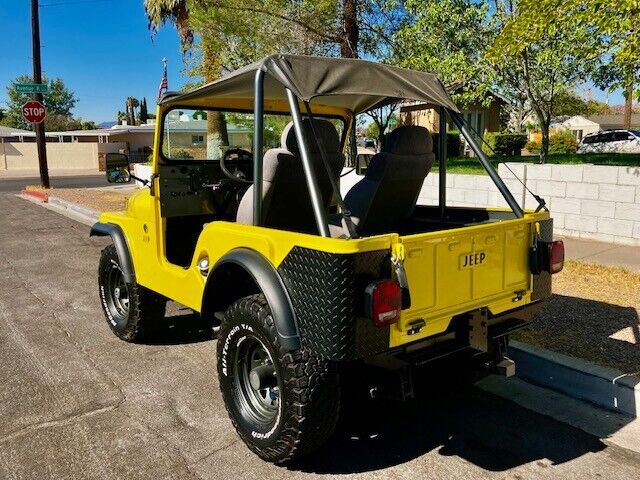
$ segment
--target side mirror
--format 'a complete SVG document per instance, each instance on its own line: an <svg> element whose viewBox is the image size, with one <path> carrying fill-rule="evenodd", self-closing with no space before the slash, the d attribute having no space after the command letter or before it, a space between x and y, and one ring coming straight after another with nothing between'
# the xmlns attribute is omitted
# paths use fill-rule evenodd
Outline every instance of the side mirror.
<svg viewBox="0 0 640 480"><path fill-rule="evenodd" d="M107 153L105 158L106 160L106 171L107 181L110 183L128 183L131 181L130 166L127 155L119 153Z"/></svg>

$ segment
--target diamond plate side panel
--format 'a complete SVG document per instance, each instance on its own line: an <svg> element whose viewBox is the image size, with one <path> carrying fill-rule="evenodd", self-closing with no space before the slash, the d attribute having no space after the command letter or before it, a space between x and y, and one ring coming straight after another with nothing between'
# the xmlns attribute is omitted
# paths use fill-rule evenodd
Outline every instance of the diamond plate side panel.
<svg viewBox="0 0 640 480"><path fill-rule="evenodd" d="M336 360L346 360L370 355L372 351L381 351L388 348L388 329L377 329L362 317L364 308L364 287L372 281L379 278L384 269L387 251L348 255L338 255L295 246L278 268L279 272L288 291L294 307L303 344L322 356Z"/></svg>

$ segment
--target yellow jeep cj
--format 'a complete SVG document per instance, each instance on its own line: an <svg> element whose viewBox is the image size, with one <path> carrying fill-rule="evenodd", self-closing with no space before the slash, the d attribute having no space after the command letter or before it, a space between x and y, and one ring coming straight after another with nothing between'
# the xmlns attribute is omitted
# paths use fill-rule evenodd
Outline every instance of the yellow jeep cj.
<svg viewBox="0 0 640 480"><path fill-rule="evenodd" d="M308 453L322 445L333 432L341 403L341 373L344 365L365 364L396 371L402 397L412 396L413 368L441 358L463 357L511 375L515 365L505 357L508 333L525 326L551 290L551 274L561 270L565 253L562 243L552 241L552 221L541 198L538 210L524 212L489 162L437 76L360 60L277 55L250 65L188 93L167 93L159 103L150 179L139 179L130 174L127 156L112 153L107 159L107 175L110 182L141 181L148 186L130 198L125 212L103 213L90 234L110 236L113 243L103 250L99 268L99 293L109 326L120 339L132 342L141 340L164 315L167 298L193 309L218 332L217 364L221 391L232 423L247 446L264 460L280 462ZM425 102L439 113L439 134L434 148L431 133L422 126L403 125L390 132L381 151L370 158L366 172L342 199L339 186L341 171L356 160L355 115L401 101ZM446 117L457 127L510 208L502 209L452 207L446 205ZM437 159L439 182L439 205L417 205L418 194Z"/></svg>

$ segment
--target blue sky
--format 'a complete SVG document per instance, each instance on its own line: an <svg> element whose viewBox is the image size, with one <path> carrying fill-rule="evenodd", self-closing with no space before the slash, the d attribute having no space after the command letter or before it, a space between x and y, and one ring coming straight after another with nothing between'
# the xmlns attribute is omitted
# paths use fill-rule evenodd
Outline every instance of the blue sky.
<svg viewBox="0 0 640 480"><path fill-rule="evenodd" d="M43 72L48 77L60 77L79 98L73 115L98 122L115 120L116 112L124 109L124 101L127 96L146 97L151 112L155 106L155 101L162 72L162 57L169 60L169 89L178 89L190 79L183 75L184 66L180 52L178 35L171 25L167 25L151 41L142 0L41 0L40 16ZM2 1L0 20L3 44L0 48L0 107L6 107L6 86L18 75L32 73L30 0Z"/></svg>
<svg viewBox="0 0 640 480"><path fill-rule="evenodd" d="M116 112L124 109L125 97L147 98L150 112L154 108L157 91L162 72L162 57L169 59L169 88L177 90L190 79L183 74L185 68L180 51L178 35L171 25L165 26L152 40L148 30L142 0L41 0L40 15L43 71L49 78L60 77L79 99L73 114L84 119L99 122L115 120ZM18 75L32 72L30 0L5 0L1 9L0 22L3 44L0 48L0 107L6 107L6 86ZM580 89L583 94L606 101L606 93L586 85ZM611 104L622 104L621 92L615 92L608 97Z"/></svg>

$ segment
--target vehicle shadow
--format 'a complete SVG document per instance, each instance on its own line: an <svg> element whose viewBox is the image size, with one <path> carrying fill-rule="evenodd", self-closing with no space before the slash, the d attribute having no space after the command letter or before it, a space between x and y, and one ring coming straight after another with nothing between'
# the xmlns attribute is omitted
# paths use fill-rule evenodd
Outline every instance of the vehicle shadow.
<svg viewBox="0 0 640 480"><path fill-rule="evenodd" d="M522 332L523 341L530 338L534 344L550 350L586 360L630 374L638 372L640 368L640 318L637 309L593 300L555 294L549 298L528 329Z"/></svg>
<svg viewBox="0 0 640 480"><path fill-rule="evenodd" d="M378 470L409 462L432 452L445 456L457 456L486 470L500 472L535 461L544 466L570 461L588 453L603 450L607 446L596 437L484 391L468 383L457 382L455 376L444 378L427 370L421 382L427 387L418 393L416 399L405 403L391 400L371 400L362 402L350 409L333 438L316 454L288 466L291 470L328 474L348 474Z"/></svg>
<svg viewBox="0 0 640 480"><path fill-rule="evenodd" d="M141 343L149 345L174 345L194 343L209 341L214 339L216 335L210 324L202 321L199 315L188 308L170 302L167 306L167 312L164 318L155 324L152 331L147 335Z"/></svg>

